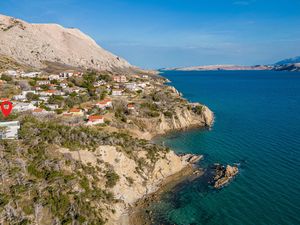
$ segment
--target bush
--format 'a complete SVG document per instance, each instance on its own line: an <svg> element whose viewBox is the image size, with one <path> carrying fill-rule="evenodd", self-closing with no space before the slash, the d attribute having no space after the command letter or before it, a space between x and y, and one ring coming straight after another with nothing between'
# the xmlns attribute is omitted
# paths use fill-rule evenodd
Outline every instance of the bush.
<svg viewBox="0 0 300 225"><path fill-rule="evenodd" d="M164 115L167 117L172 117L173 114L171 113L173 112L167 111L163 113L165 114Z"/></svg>
<svg viewBox="0 0 300 225"><path fill-rule="evenodd" d="M196 114L201 115L203 111L203 106L202 105L199 105L195 106L193 110Z"/></svg>
<svg viewBox="0 0 300 225"><path fill-rule="evenodd" d="M1 79L2 80L9 82L13 80L11 76L4 74L2 74Z"/></svg>
<svg viewBox="0 0 300 225"><path fill-rule="evenodd" d="M113 187L116 185L120 178L119 175L112 170L108 170L105 175L106 180L107 179L106 183L106 187L112 188Z"/></svg>

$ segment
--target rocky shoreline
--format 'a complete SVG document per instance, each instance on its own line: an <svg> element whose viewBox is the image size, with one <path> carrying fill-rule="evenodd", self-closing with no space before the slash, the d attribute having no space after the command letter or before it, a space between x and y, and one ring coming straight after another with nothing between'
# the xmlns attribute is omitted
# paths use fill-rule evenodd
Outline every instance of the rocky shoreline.
<svg viewBox="0 0 300 225"><path fill-rule="evenodd" d="M128 213L126 217L126 222L120 223L118 224L127 225L127 224L134 225L148 225L153 224L153 212L147 208L154 202L159 202L161 197L163 193L173 190L176 186L184 183L185 182L190 182L200 177L205 175L209 177L208 181L208 185L209 185L216 189L220 189L227 185L236 177L239 172L238 166L234 165L232 166L228 165L214 164L212 168L205 171L203 168L200 168L195 165L198 161L202 159L202 156L199 156L191 154L185 154L180 156L190 160L190 164L185 167L180 171L170 176L163 181L157 191L146 196L142 198L137 201L129 208Z"/></svg>
<svg viewBox="0 0 300 225"><path fill-rule="evenodd" d="M204 174L204 171L200 168L199 168L192 164L190 164L177 173L170 176L163 181L157 191L151 194L147 195L143 198L139 200L132 206L131 206L129 210L127 223L119 223L122 224L139 225L143 224L144 225L151 225L153 221L152 212L146 209L149 207L152 202L158 202L160 199L162 194L171 190L181 183L186 182L190 182L198 178ZM193 155L192 158L196 159L198 156ZM189 154L185 157L190 157ZM198 162L197 159L194 163Z"/></svg>

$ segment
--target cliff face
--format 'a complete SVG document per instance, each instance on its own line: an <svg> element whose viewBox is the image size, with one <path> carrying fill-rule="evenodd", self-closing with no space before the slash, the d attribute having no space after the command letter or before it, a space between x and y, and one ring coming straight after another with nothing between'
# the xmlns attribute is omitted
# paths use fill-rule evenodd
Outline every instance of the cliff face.
<svg viewBox="0 0 300 225"><path fill-rule="evenodd" d="M200 115L195 113L189 109L185 107L176 107L175 113L171 118L167 117L162 113L159 118L150 119L145 118L141 119L135 119L135 123L142 124L142 127L136 127L131 129L129 128L125 128L139 138L143 138L148 140L158 135L162 135L172 131L180 130L184 130L189 128L198 127L212 127L214 120L214 113L206 106L204 106Z"/></svg>
<svg viewBox="0 0 300 225"><path fill-rule="evenodd" d="M164 179L182 170L182 169L190 164L190 157L178 156L172 151L162 154L160 158L153 164L147 159L145 150L138 152L137 156L138 160L134 160L123 152L118 150L116 146L101 146L94 152L83 150L76 152L65 149L59 149L61 153L70 155L73 159L77 160L86 165L105 167L104 165L109 165L120 177L117 183L112 190L116 199L117 199L118 203L114 204L115 213L110 213L108 209L106 212L106 217L109 218L108 224L120 224L120 218L126 214L129 206L130 206L139 199L156 191ZM137 168L141 167L137 162L142 160L150 165L137 170Z"/></svg>
<svg viewBox="0 0 300 225"><path fill-rule="evenodd" d="M196 115L189 110L185 108L184 109L178 108L175 110L176 114L172 116L172 120L166 120L165 116L163 114L161 117L161 121L158 127L153 127L153 129L155 129L160 133L158 134L163 134L169 131L176 130L184 129L195 126L210 127L213 123L214 117L212 112L208 107L204 106L203 111L200 115Z"/></svg>
<svg viewBox="0 0 300 225"><path fill-rule="evenodd" d="M60 63L75 67L90 68L98 70L111 70L114 68L119 68L124 69L132 67L127 61L103 49L91 38L77 29L65 28L56 24L31 24L18 19L6 16L0 14L0 54L15 59L18 63L29 65L37 68L41 68L45 67L44 61Z"/></svg>

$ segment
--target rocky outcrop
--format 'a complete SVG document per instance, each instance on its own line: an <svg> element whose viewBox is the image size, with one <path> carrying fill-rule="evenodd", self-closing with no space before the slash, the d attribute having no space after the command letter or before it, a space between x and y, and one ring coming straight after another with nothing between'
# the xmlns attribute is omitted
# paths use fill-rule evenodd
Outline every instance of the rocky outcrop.
<svg viewBox="0 0 300 225"><path fill-rule="evenodd" d="M212 127L214 120L214 115L212 111L208 107L204 106L201 115L197 115L190 110L186 108L179 108L179 107L175 109L175 114L170 118L166 118L162 113L159 119L144 119L143 121L145 128L145 130L143 138L149 139L153 137L158 135L165 134L168 132L178 130L182 130L194 127Z"/></svg>
<svg viewBox="0 0 300 225"><path fill-rule="evenodd" d="M38 68L45 68L45 61L60 63L75 67L80 67L85 69L90 68L98 70L111 70L115 68L122 69L127 69L132 67L127 61L103 49L90 37L77 29L71 28L65 28L56 24L31 24L18 19L6 16L0 14L0 54L14 59L19 63L29 65Z"/></svg>
<svg viewBox="0 0 300 225"><path fill-rule="evenodd" d="M101 168L108 164L119 176L120 178L112 190L117 201L119 202L114 205L115 213L106 216L110 219L107 224L116 224L115 221L119 221L121 216L127 213L127 209L139 199L158 190L162 182L168 177L180 171L186 167L200 160L202 156L196 156L191 154L178 156L172 151L164 154L155 164L150 167L145 167L141 169L136 169L140 167L137 162L137 161L127 155L123 152L118 150L117 146L99 146L96 151L92 152L87 150L73 151L66 149L60 149L59 151L64 154L69 154L73 159L81 161L83 164L96 166ZM138 152L139 160L144 160L148 163L150 163L146 156L146 152L142 151Z"/></svg>
<svg viewBox="0 0 300 225"><path fill-rule="evenodd" d="M237 166L232 166L228 165L226 166L216 165L215 169L214 184L214 188L218 189L223 187L229 183L238 173L239 171Z"/></svg>

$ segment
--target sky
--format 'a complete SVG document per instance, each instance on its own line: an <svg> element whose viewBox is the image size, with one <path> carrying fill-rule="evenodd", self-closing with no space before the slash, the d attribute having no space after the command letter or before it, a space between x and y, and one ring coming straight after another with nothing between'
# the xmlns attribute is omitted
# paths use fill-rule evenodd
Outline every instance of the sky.
<svg viewBox="0 0 300 225"><path fill-rule="evenodd" d="M270 64L283 59L300 55L300 0L294 0L96 0L0 0L0 13L19 18L32 23L57 23L67 27L74 27L78 28L96 40L99 45L112 52L124 58L134 65L149 69L216 64L236 64L245 65Z"/></svg>

